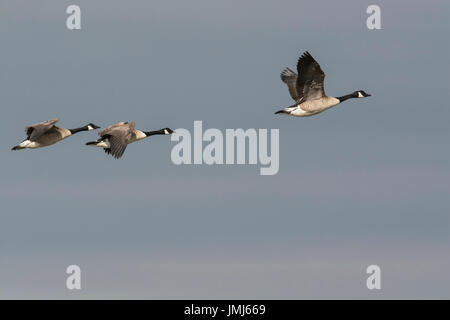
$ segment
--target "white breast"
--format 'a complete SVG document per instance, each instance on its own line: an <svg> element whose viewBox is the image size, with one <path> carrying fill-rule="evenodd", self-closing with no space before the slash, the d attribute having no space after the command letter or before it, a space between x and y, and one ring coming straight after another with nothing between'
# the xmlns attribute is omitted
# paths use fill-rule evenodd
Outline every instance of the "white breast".
<svg viewBox="0 0 450 320"><path fill-rule="evenodd" d="M145 133L139 130L135 129L134 132L133 138L131 142L130 143L141 140L147 137Z"/></svg>

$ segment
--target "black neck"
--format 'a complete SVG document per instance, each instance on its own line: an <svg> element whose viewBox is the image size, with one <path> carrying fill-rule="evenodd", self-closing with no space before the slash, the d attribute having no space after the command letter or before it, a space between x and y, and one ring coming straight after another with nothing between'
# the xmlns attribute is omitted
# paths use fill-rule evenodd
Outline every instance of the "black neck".
<svg viewBox="0 0 450 320"><path fill-rule="evenodd" d="M342 102L351 98L355 98L355 97L354 93L353 93L339 97L336 98L341 102Z"/></svg>
<svg viewBox="0 0 450 320"><path fill-rule="evenodd" d="M84 126L79 128L70 129L68 130L72 133L70 134L74 134L82 131L87 131L89 130L88 126Z"/></svg>
<svg viewBox="0 0 450 320"><path fill-rule="evenodd" d="M157 135L163 135L165 134L164 129L160 129L162 130L150 131L144 132L144 133L148 138L148 136Z"/></svg>

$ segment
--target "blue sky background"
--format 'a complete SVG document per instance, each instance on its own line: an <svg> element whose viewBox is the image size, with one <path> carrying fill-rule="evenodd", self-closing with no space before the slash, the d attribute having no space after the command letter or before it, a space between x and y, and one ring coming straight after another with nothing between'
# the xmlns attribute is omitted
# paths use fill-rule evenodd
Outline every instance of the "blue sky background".
<svg viewBox="0 0 450 320"><path fill-rule="evenodd" d="M450 223L449 78L449 1L181 1L7 1L0 3L1 74L0 205L0 298L133 298L144 299L249 298L262 299L337 298L385 299L398 298L450 298ZM83 132L49 148L11 152L10 148L23 139L25 125L60 116L62 127L76 127L92 122L103 127L119 121L135 121L138 129L152 130L164 127L193 129L193 120L203 120L203 128L280 128L280 172L274 176L259 176L259 166L174 166L169 157L174 143L167 137L155 137L128 147L123 159L116 161L99 150L83 146L97 135ZM273 112L292 103L279 74L286 65L294 69L298 56L308 49L326 72L325 86L328 95L340 96L361 88L373 95L369 99L351 100L313 118L276 117ZM366 266L377 263L382 269L382 290L374 292L366 289ZM82 271L82 291L68 291L65 287L67 265L78 264ZM81 5L82 30L66 30L66 7L71 4ZM366 29L366 7L372 3L381 6L382 30Z"/></svg>

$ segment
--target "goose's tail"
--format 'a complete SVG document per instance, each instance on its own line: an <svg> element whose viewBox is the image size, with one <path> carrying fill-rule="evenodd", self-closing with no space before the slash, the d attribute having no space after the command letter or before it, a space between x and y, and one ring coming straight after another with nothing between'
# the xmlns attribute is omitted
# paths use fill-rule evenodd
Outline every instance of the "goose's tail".
<svg viewBox="0 0 450 320"><path fill-rule="evenodd" d="M11 150L13 151L20 150L24 149L28 147L31 147L34 143L27 139L26 139L23 141L18 145L14 146Z"/></svg>
<svg viewBox="0 0 450 320"><path fill-rule="evenodd" d="M90 146L103 148L105 149L109 149L110 147L109 139L100 139L96 141L91 141L86 143L86 145Z"/></svg>
<svg viewBox="0 0 450 320"><path fill-rule="evenodd" d="M293 111L297 109L297 105L293 105L291 106L290 106L276 112L274 113L277 114L285 114L290 115L292 112Z"/></svg>

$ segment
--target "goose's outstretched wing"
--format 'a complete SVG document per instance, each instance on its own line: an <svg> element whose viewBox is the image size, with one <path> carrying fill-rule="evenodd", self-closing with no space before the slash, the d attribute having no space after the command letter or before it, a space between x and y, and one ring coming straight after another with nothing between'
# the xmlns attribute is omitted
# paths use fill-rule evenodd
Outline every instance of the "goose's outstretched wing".
<svg viewBox="0 0 450 320"><path fill-rule="evenodd" d="M297 74L289 68L287 68L282 71L281 75L280 75L283 82L287 84L291 97L297 102L300 102L302 98L302 91L299 92L297 89Z"/></svg>
<svg viewBox="0 0 450 320"><path fill-rule="evenodd" d="M297 65L297 71L298 73L296 87L297 92L299 92L302 97L302 101L317 99L325 96L324 85L324 81L325 75L320 66L317 62L311 55L307 50L299 59Z"/></svg>
<svg viewBox="0 0 450 320"><path fill-rule="evenodd" d="M130 143L135 126L134 122L129 123L127 122L123 122L111 126L103 130L99 133L102 138L105 139L107 138L109 140L110 146L108 153L110 153L114 158L118 159L122 157L128 144Z"/></svg>
<svg viewBox="0 0 450 320"><path fill-rule="evenodd" d="M55 124L60 120L57 118L49 120L43 122L31 125L26 127L25 130L26 131L27 139L31 141L35 141L44 134L48 132L54 128L54 124Z"/></svg>
<svg viewBox="0 0 450 320"><path fill-rule="evenodd" d="M98 133L99 136L102 137L106 135L108 135L108 133L113 131L115 128L122 127L128 125L128 122L121 122L111 125L100 131Z"/></svg>

